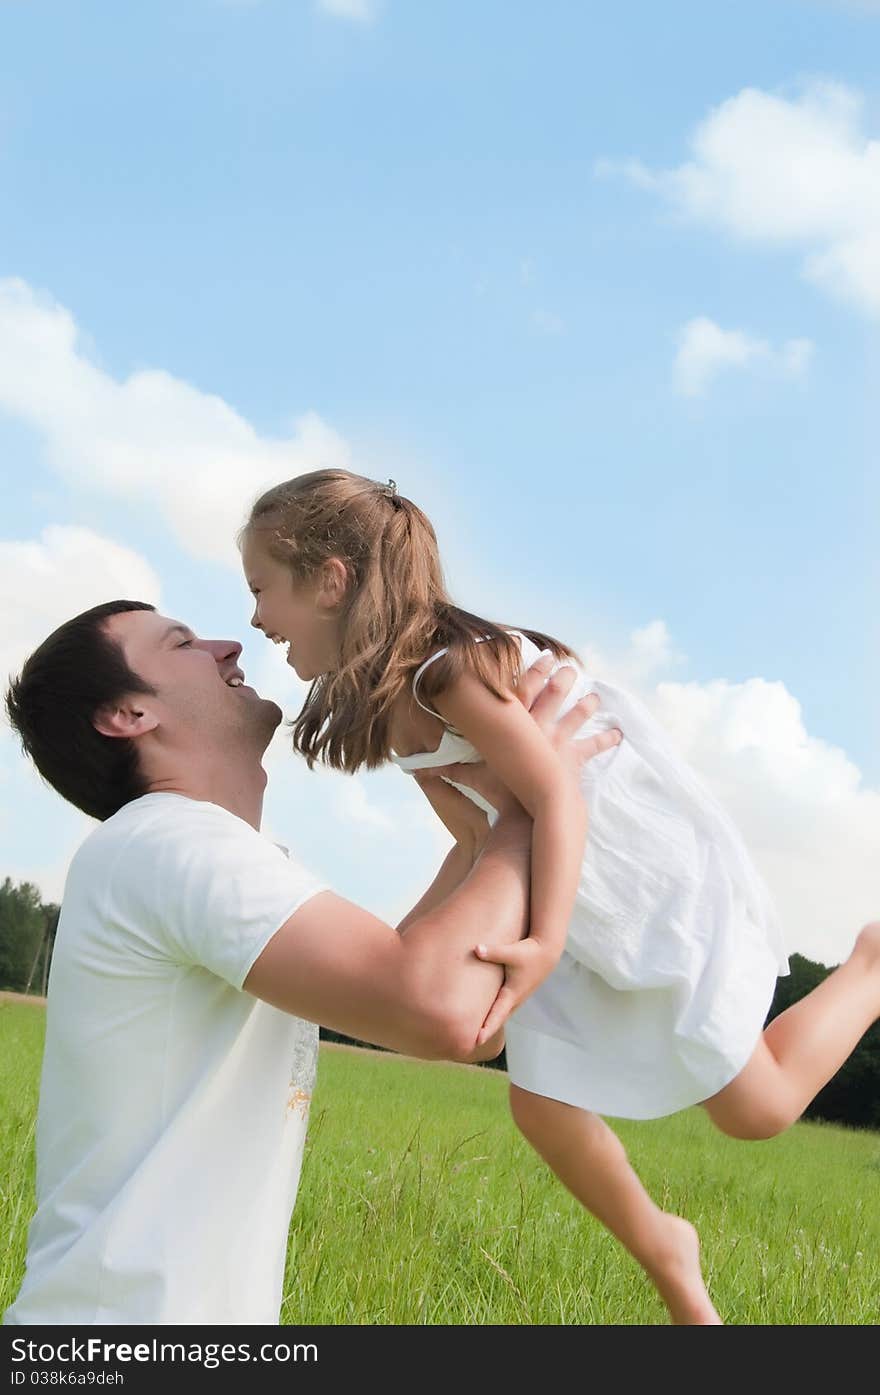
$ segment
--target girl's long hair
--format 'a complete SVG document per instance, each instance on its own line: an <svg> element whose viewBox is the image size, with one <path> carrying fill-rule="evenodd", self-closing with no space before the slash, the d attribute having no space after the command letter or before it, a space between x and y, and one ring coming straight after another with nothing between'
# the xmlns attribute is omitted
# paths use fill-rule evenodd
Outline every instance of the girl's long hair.
<svg viewBox="0 0 880 1395"><path fill-rule="evenodd" d="M473 671L497 697L508 697L518 681L521 667L521 648L506 627L455 607L446 591L434 528L424 513L390 483L384 484L334 468L307 473L273 488L258 498L242 533L259 533L272 557L288 566L294 579L310 579L330 557L343 561L348 574L348 590L341 619L342 644L339 669L314 679L293 728L293 744L312 768L316 760L346 772L381 766L391 755L389 724L393 706L424 659L441 647L449 651L427 669L420 683L420 695L427 706L465 670ZM560 641L537 631L520 629L532 642L560 658L577 655Z"/></svg>

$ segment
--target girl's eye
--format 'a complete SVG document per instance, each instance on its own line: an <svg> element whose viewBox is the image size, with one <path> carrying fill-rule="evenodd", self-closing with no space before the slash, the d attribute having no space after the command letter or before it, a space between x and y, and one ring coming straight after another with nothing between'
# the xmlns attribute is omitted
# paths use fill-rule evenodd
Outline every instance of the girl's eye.
<svg viewBox="0 0 880 1395"><path fill-rule="evenodd" d="M177 647L188 647L192 645L193 641L191 640L187 640L180 643Z"/></svg>

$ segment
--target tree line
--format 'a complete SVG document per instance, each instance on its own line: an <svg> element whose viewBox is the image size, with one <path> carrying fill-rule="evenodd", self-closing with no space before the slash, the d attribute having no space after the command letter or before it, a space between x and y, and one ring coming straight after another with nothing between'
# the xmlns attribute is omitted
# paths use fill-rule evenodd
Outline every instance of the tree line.
<svg viewBox="0 0 880 1395"><path fill-rule="evenodd" d="M45 995L60 910L57 904L43 902L38 887L26 881L15 884L7 875L0 889L0 990ZM853 1054L806 1110L804 1117L880 1131L880 1023L876 1023L864 1036ZM778 980L767 1022L817 987L832 970L796 953L790 957L790 974ZM321 1027L321 1039L363 1046L371 1045ZM506 1069L504 1053L493 1062L484 1063L487 1069Z"/></svg>
<svg viewBox="0 0 880 1395"><path fill-rule="evenodd" d="M60 907L53 903L43 903L39 888L26 880L15 885L7 875L0 887L0 990L45 995Z"/></svg>

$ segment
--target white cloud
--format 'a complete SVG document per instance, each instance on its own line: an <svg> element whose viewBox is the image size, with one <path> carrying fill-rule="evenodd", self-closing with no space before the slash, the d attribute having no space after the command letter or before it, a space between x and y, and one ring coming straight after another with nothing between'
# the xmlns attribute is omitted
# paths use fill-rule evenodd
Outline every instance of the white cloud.
<svg viewBox="0 0 880 1395"><path fill-rule="evenodd" d="M871 315L880 315L880 143L863 129L863 99L859 93L839 83L815 81L807 85L800 97L793 100L749 87L716 107L697 127L691 139L692 159L674 169L654 172L638 161L597 163L597 174L620 171L640 187L657 193L685 218L719 228L743 240L796 248L803 254L802 268L805 277Z"/></svg>
<svg viewBox="0 0 880 1395"><path fill-rule="evenodd" d="M724 330L707 317L697 317L686 323L679 332L678 347L673 369L673 380L677 391L687 396L703 395L717 375L726 369L756 365L760 365L788 379L794 379L803 376L812 357L814 347L811 341L802 338L789 340L778 350L774 350L766 340L756 338L738 330Z"/></svg>
<svg viewBox="0 0 880 1395"><path fill-rule="evenodd" d="M342 818L346 821L384 833L392 834L395 824L389 814L371 802L361 776L340 776L340 785L337 800L337 807Z"/></svg>
<svg viewBox="0 0 880 1395"><path fill-rule="evenodd" d="M317 8L321 11L335 17L367 23L375 18L377 10L376 0L317 0Z"/></svg>
<svg viewBox="0 0 880 1395"><path fill-rule="evenodd" d="M160 586L155 572L140 555L86 528L49 526L36 541L0 541L0 612L4 617L0 654L0 678L4 692L8 677L17 672L27 655L63 621L107 599L134 599L160 604ZM3 786L0 826L6 851L0 874L37 883L45 899L59 900L71 855L94 824L43 784L31 763L22 756L17 739L3 718L0 722L0 782ZM28 859L19 851L27 843L37 852Z"/></svg>
<svg viewBox="0 0 880 1395"><path fill-rule="evenodd" d="M0 675L4 679L59 624L84 610L109 599L143 600L158 605L160 590L158 576L140 555L84 527L48 526L37 541L0 541L0 612L5 617L0 648Z"/></svg>
<svg viewBox="0 0 880 1395"><path fill-rule="evenodd" d="M682 664L686 661L686 656L675 650L666 623L657 619L631 632L628 647L622 662L618 661L618 669L625 666L627 682L638 685L658 671Z"/></svg>
<svg viewBox="0 0 880 1395"><path fill-rule="evenodd" d="M632 634L623 654L603 656L585 647L584 658L591 672L638 694L662 724L670 738L735 820L778 905L788 950L831 965L847 957L859 928L879 914L877 869L880 863L880 791L864 787L860 773L841 748L809 735L803 723L800 705L784 684L755 677L744 681L674 682L659 676L682 656L673 654L664 622L657 621Z"/></svg>
<svg viewBox="0 0 880 1395"><path fill-rule="evenodd" d="M68 824L60 838L53 837L50 841L55 856L50 860L39 862L4 858L1 876L9 876L14 883L29 882L38 887L43 902L60 904L70 863L77 850L95 824L71 806L67 804ZM43 793L46 800L60 803L59 798L55 793L44 788Z"/></svg>
<svg viewBox="0 0 880 1395"><path fill-rule="evenodd" d="M61 474L79 484L155 510L167 521L188 554L239 565L233 539L256 495L270 484L314 468L350 466L346 443L313 412L297 420L295 435L285 440L266 439L220 397L202 391L160 369L139 370L120 382L90 361L78 343L78 329L69 311L35 292L20 279L0 280L0 408L34 428L43 438L49 461Z"/></svg>
<svg viewBox="0 0 880 1395"><path fill-rule="evenodd" d="M789 949L830 964L846 958L859 927L878 914L877 868L880 863L880 791L863 787L860 773L842 749L807 734L798 701L782 685L755 678L736 685L721 680L708 684L660 684L656 696L656 712L676 735L686 757L700 770L742 829L780 907Z"/></svg>

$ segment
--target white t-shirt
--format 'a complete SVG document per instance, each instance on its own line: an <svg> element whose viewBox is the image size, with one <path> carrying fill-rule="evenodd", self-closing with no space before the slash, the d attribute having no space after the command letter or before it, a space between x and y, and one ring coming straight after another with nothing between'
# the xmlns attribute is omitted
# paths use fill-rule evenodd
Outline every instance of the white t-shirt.
<svg viewBox="0 0 880 1395"><path fill-rule="evenodd" d="M223 808L175 794L154 793L130 803L90 834L69 869L51 971L37 1133L37 1208L29 1233L26 1276L17 1299L5 1314L5 1324L276 1324L279 1317L289 1223L299 1178L317 1055L318 1028L240 991L253 962L290 915L325 886L269 839Z"/></svg>

